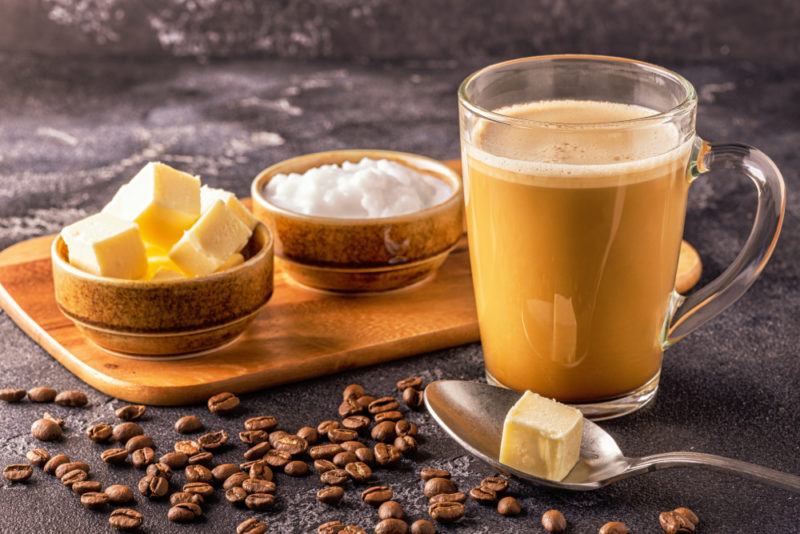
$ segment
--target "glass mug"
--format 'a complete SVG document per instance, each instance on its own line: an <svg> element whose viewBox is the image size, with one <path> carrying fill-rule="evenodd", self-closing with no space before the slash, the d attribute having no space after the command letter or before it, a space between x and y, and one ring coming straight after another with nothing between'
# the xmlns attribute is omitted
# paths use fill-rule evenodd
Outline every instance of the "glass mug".
<svg viewBox="0 0 800 534"><path fill-rule="evenodd" d="M691 84L679 75L648 63L619 58L582 55L559 55L518 59L489 66L469 76L459 88L459 101L463 174L471 266L488 382L519 390L528 390L578 406L589 418L602 419L620 416L644 406L657 392L663 350L728 307L754 282L774 249L783 218L785 194L781 173L763 152L744 145L707 143L695 135L697 96ZM729 166L748 176L759 193L754 226L741 253L717 279L685 298L674 290L689 185L705 171Z"/></svg>

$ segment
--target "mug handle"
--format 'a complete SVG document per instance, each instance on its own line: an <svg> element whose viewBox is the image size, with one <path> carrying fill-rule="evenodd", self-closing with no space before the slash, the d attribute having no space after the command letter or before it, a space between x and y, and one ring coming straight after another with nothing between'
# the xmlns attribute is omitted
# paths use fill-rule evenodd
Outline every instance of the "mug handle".
<svg viewBox="0 0 800 534"><path fill-rule="evenodd" d="M758 202L753 226L744 246L730 266L718 277L694 293L686 297L678 295L667 335L667 346L675 343L726 309L743 295L760 274L775 248L783 221L785 206L785 186L781 173L771 159L758 149L743 144L715 144L700 140L694 165L689 169L693 179L712 169L731 168L741 172L751 180L757 190Z"/></svg>

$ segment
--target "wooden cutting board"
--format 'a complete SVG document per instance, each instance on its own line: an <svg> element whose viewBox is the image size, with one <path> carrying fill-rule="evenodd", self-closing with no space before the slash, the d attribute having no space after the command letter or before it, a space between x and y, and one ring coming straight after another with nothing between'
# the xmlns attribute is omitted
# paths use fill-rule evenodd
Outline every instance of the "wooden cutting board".
<svg viewBox="0 0 800 534"><path fill-rule="evenodd" d="M247 392L476 341L479 337L466 242L462 240L433 280L417 288L384 295L365 297L342 297L303 289L290 282L280 268L276 269L274 294L269 303L241 337L231 344L210 353L185 359L134 359L109 353L85 339L68 319L60 313L55 303L49 252L53 236L44 236L19 243L0 252L0 306L30 336L59 362L84 381L106 394L131 402L159 405L178 405L199 402L220 391ZM679 272L679 287L686 290L697 282L700 272L699 255L690 247L689 262ZM459 161L447 162L459 170Z"/></svg>

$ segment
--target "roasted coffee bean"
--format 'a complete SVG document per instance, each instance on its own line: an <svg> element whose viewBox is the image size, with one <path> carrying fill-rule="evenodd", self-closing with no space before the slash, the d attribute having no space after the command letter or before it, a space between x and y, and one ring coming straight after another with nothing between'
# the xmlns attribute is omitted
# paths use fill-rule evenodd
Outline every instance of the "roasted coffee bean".
<svg viewBox="0 0 800 534"><path fill-rule="evenodd" d="M522 509L519 502L516 498L509 496L501 498L497 505L497 510L501 515L508 516L515 516L520 514Z"/></svg>
<svg viewBox="0 0 800 534"><path fill-rule="evenodd" d="M22 482L27 480L32 476L33 470L31 464L13 464L5 467L3 471L3 475L5 479L11 482Z"/></svg>
<svg viewBox="0 0 800 534"><path fill-rule="evenodd" d="M288 452L275 450L274 449L267 452L263 459L269 466L276 468L282 468L291 461L291 456Z"/></svg>
<svg viewBox="0 0 800 534"><path fill-rule="evenodd" d="M284 465L284 473L290 476L297 477L301 477L306 476L309 472L309 468L307 463L299 460L290 461L285 467Z"/></svg>
<svg viewBox="0 0 800 534"><path fill-rule="evenodd" d="M415 438L411 436L399 436L395 438L393 445L396 449L403 454L408 455L415 453L417 450L418 446L417 442Z"/></svg>
<svg viewBox="0 0 800 534"><path fill-rule="evenodd" d="M33 402L42 403L46 403L53 402L57 395L57 391L53 388L42 386L38 386L40 387L35 387L28 391L27 394L28 398Z"/></svg>
<svg viewBox="0 0 800 534"><path fill-rule="evenodd" d="M416 436L418 432L418 428L416 424L403 419L400 420L395 423L395 433L399 436Z"/></svg>
<svg viewBox="0 0 800 534"><path fill-rule="evenodd" d="M374 419L375 423L380 423L386 421L396 422L403 419L403 415L400 411L396 410L391 410L382 412L375 414Z"/></svg>
<svg viewBox="0 0 800 534"><path fill-rule="evenodd" d="M170 521L182 523L192 522L202 515L202 511L201 507L193 503L185 502L187 503L179 503L173 506L168 510L168 514L167 516Z"/></svg>
<svg viewBox="0 0 800 534"><path fill-rule="evenodd" d="M382 519L378 524L375 525L374 534L407 534L408 530L408 526L406 522L400 519L394 518Z"/></svg>
<svg viewBox="0 0 800 534"><path fill-rule="evenodd" d="M475 500L481 503L487 504L488 503L493 503L497 500L497 496L495 492L487 487L480 486L472 488L469 492L469 495Z"/></svg>
<svg viewBox="0 0 800 534"><path fill-rule="evenodd" d="M232 475L241 472L240 468L237 464L231 463L225 463L216 466L212 469L212 473L214 480L218 482L222 482Z"/></svg>
<svg viewBox="0 0 800 534"><path fill-rule="evenodd" d="M678 507L672 511L683 516L690 521L693 525L697 526L700 521L699 517L695 513L695 512L690 509L686 507Z"/></svg>
<svg viewBox="0 0 800 534"><path fill-rule="evenodd" d="M80 470L84 471L88 474L90 471L90 466L86 462L80 461L70 461L72 462L67 462L60 465L56 468L54 473L56 477L60 479L65 474L71 471L76 470Z"/></svg>
<svg viewBox="0 0 800 534"><path fill-rule="evenodd" d="M404 519L405 515L402 506L398 502L390 500L382 503L378 509L378 515L380 519L388 519L392 518L399 519Z"/></svg>
<svg viewBox="0 0 800 534"><path fill-rule="evenodd" d="M434 520L444 522L454 522L460 520L465 515L465 505L458 502L446 501L448 502L438 502L430 505L428 509L428 513Z"/></svg>
<svg viewBox="0 0 800 534"><path fill-rule="evenodd" d="M114 440L120 443L125 443L132 438L144 434L144 430L139 424L132 422L125 422L116 425L113 427L112 436Z"/></svg>
<svg viewBox="0 0 800 534"><path fill-rule="evenodd" d="M254 460L261 459L272 447L268 441L264 441L255 445L247 450L244 454L244 458L247 460Z"/></svg>
<svg viewBox="0 0 800 534"><path fill-rule="evenodd" d="M213 479L213 475L210 469L202 465L188 465L184 471L185 477L188 482L211 482Z"/></svg>
<svg viewBox="0 0 800 534"><path fill-rule="evenodd" d="M175 431L182 434L187 434L196 432L202 430L204 426L201 420L197 416L191 415L181 416L175 423L174 426Z"/></svg>
<svg viewBox="0 0 800 534"><path fill-rule="evenodd" d="M357 398L362 396L366 393L364 387L358 384L349 384L343 391L342 397L344 401L350 398Z"/></svg>
<svg viewBox="0 0 800 534"><path fill-rule="evenodd" d="M323 459L314 460L314 465L315 471L319 474L336 469L337 467L333 462L328 460Z"/></svg>
<svg viewBox="0 0 800 534"><path fill-rule="evenodd" d="M190 465L207 465L211 463L213 459L213 454L207 451L202 451L188 456L188 461L186 462Z"/></svg>
<svg viewBox="0 0 800 534"><path fill-rule="evenodd" d="M364 447L365 448L360 448L354 451L354 453L360 462L361 461L370 466L374 464L375 460L374 452L372 448Z"/></svg>
<svg viewBox="0 0 800 534"><path fill-rule="evenodd" d="M169 484L168 479L162 476L152 476L148 475L141 479L138 486L139 491L148 498L153 499L161 498L167 495L169 491Z"/></svg>
<svg viewBox="0 0 800 534"><path fill-rule="evenodd" d="M175 452L168 452L160 457L159 462L167 466L173 470L183 469L188 463L188 457L185 453Z"/></svg>
<svg viewBox="0 0 800 534"><path fill-rule="evenodd" d="M267 480L273 480L273 473L269 465L262 461L258 461L248 468L248 474L251 478L255 478Z"/></svg>
<svg viewBox="0 0 800 534"><path fill-rule="evenodd" d="M357 525L352 524L344 525L344 528L340 530L338 534L367 534L367 531L363 528Z"/></svg>
<svg viewBox="0 0 800 534"><path fill-rule="evenodd" d="M61 476L60 480L63 485L67 487L71 487L73 483L84 481L88 479L88 474L85 470L75 469L68 472Z"/></svg>
<svg viewBox="0 0 800 534"><path fill-rule="evenodd" d="M312 459L326 459L330 460L337 454L345 450L338 444L325 444L319 445L310 448L309 453Z"/></svg>
<svg viewBox="0 0 800 534"><path fill-rule="evenodd" d="M48 412L44 412L42 416L42 419L48 420L53 422L63 429L65 425L65 422L63 418L60 418L53 415Z"/></svg>
<svg viewBox="0 0 800 534"><path fill-rule="evenodd" d="M133 466L138 469L144 469L155 460L155 451L150 447L146 446L135 450L131 454L131 462ZM133 441L132 439L129 443Z"/></svg>
<svg viewBox="0 0 800 534"><path fill-rule="evenodd" d="M31 433L33 437L41 441L49 442L61 439L63 434L61 426L52 420L41 418L34 422L31 427Z"/></svg>
<svg viewBox="0 0 800 534"><path fill-rule="evenodd" d="M192 456L199 453L201 450L200 445L198 442L191 440L182 440L176 442L173 447L174 451L180 453L186 454L188 456Z"/></svg>
<svg viewBox="0 0 800 534"><path fill-rule="evenodd" d="M661 512L659 515L659 523L665 534L692 534L695 530L695 524L683 515L670 510L669 512Z"/></svg>
<svg viewBox="0 0 800 534"><path fill-rule="evenodd" d="M38 467L42 467L47 463L50 458L49 452L44 449L40 448L36 448L31 450L26 453L26 457L30 463L30 464Z"/></svg>
<svg viewBox="0 0 800 534"><path fill-rule="evenodd" d="M442 493L455 493L457 490L456 484L450 479L446 478L440 478L432 478L425 482L423 492L426 497L429 498Z"/></svg>
<svg viewBox="0 0 800 534"><path fill-rule="evenodd" d="M389 466L397 464L401 458L401 453L392 445L381 443L377 443L374 448L374 454L376 463L382 466Z"/></svg>
<svg viewBox="0 0 800 534"><path fill-rule="evenodd" d="M320 480L323 484L334 485L341 485L347 482L349 478L349 474L345 469L335 469L323 472L320 476Z"/></svg>
<svg viewBox="0 0 800 534"><path fill-rule="evenodd" d="M243 423L246 430L257 430L270 431L276 427L278 423L277 419L272 416L260 416L249 418Z"/></svg>
<svg viewBox="0 0 800 534"><path fill-rule="evenodd" d="M70 458L64 454L58 454L53 456L47 461L43 467L44 472L48 474L54 475L57 468L62 464L70 462Z"/></svg>
<svg viewBox="0 0 800 534"><path fill-rule="evenodd" d="M104 507L109 501L108 496L104 493L97 491L90 492L84 493L80 496L80 501L83 506L89 509L95 510Z"/></svg>
<svg viewBox="0 0 800 534"><path fill-rule="evenodd" d="M225 414L230 414L239 406L240 402L239 398L232 393L228 392L223 392L209 398L207 402L208 408L211 413L224 415Z"/></svg>
<svg viewBox="0 0 800 534"><path fill-rule="evenodd" d="M227 501L236 504L243 503L245 500L248 494L241 486L235 486L225 490L225 497Z"/></svg>
<svg viewBox="0 0 800 534"><path fill-rule="evenodd" d="M396 389L399 391L403 391L408 388L421 389L422 387L423 381L422 377L416 376L412 376L401 380L396 383Z"/></svg>
<svg viewBox="0 0 800 534"><path fill-rule="evenodd" d="M392 499L393 497L393 492L391 488L387 486L373 486L362 491L361 496L362 500L369 505L377 507L381 504Z"/></svg>
<svg viewBox="0 0 800 534"><path fill-rule="evenodd" d="M140 419L144 415L146 411L146 407L143 405L126 405L115 410L115 415L120 419L124 421L134 421Z"/></svg>
<svg viewBox="0 0 800 534"><path fill-rule="evenodd" d="M216 431L207 433L200 436L197 441L201 448L205 450L216 450L224 446L228 441L228 434L223 430Z"/></svg>
<svg viewBox="0 0 800 534"><path fill-rule="evenodd" d="M204 499L202 495L180 491L170 494L170 504L173 506L180 503L190 502L200 506L204 505Z"/></svg>
<svg viewBox="0 0 800 534"><path fill-rule="evenodd" d="M261 511L269 509L273 507L275 498L273 494L259 493L254 493L247 496L245 500L245 505L250 509L256 511Z"/></svg>
<svg viewBox="0 0 800 534"><path fill-rule="evenodd" d="M248 478L243 480L241 486L248 494L260 493L275 494L277 488L275 482L257 479Z"/></svg>
<svg viewBox="0 0 800 534"><path fill-rule="evenodd" d="M311 445L315 443L319 440L319 434L315 428L308 426L304 426L297 430L296 435L301 438L305 440L308 445Z"/></svg>
<svg viewBox="0 0 800 534"><path fill-rule="evenodd" d="M110 424L104 423L98 423L91 426L87 431L87 435L92 442L99 443L103 443L107 442L111 439L113 430Z"/></svg>
<svg viewBox="0 0 800 534"><path fill-rule="evenodd" d="M338 408L338 413L340 417L346 417L362 413L364 412L364 408L357 402L357 398L352 397L342 401Z"/></svg>
<svg viewBox="0 0 800 534"><path fill-rule="evenodd" d="M396 410L399 408L399 404L394 397L385 396L374 400L368 405L368 409L369 413L374 414L390 411Z"/></svg>
<svg viewBox="0 0 800 534"><path fill-rule="evenodd" d="M357 398L357 403L361 406L366 410L368 408L369 404L375 400L376 400L376 397L369 395L363 395Z"/></svg>
<svg viewBox="0 0 800 534"><path fill-rule="evenodd" d="M342 428L336 428L328 431L328 438L332 443L339 444L343 443L343 442L356 440L358 437L358 433L355 431Z"/></svg>
<svg viewBox="0 0 800 534"><path fill-rule="evenodd" d="M598 532L598 534L629 534L629 530L626 524L622 522L616 521L608 522L603 525Z"/></svg>
<svg viewBox="0 0 800 534"><path fill-rule="evenodd" d="M212 495L214 492L214 488L209 483L201 482L188 482L182 487L182 491L187 493L196 494L206 497Z"/></svg>
<svg viewBox="0 0 800 534"><path fill-rule="evenodd" d="M345 490L339 486L326 486L317 491L316 496L317 501L325 504L334 505L339 503L344 496Z"/></svg>
<svg viewBox="0 0 800 534"><path fill-rule="evenodd" d="M429 501L429 505L439 502L454 502L465 503L467 496L462 492L456 492L452 493L441 493L430 498Z"/></svg>
<svg viewBox="0 0 800 534"><path fill-rule="evenodd" d="M417 389L413 388L407 388L403 390L402 397L403 403L410 408L416 410L421 408L424 404L424 396L423 392Z"/></svg>
<svg viewBox="0 0 800 534"><path fill-rule="evenodd" d="M267 524L261 521L254 518L250 518L245 520L238 525L236 530L236 534L266 534L267 530Z"/></svg>
<svg viewBox="0 0 800 534"><path fill-rule="evenodd" d="M23 389L13 388L5 388L0 390L0 400L9 403L15 403L21 401L25 397L27 392Z"/></svg>
<svg viewBox="0 0 800 534"><path fill-rule="evenodd" d="M289 435L289 433L283 430L275 430L269 434L268 443L274 448L277 441L281 438Z"/></svg>
<svg viewBox="0 0 800 534"><path fill-rule="evenodd" d="M359 431L367 428L370 424L370 420L367 416L361 415L353 415L343 419L341 424L345 429Z"/></svg>
<svg viewBox="0 0 800 534"><path fill-rule="evenodd" d="M72 491L79 495L90 492L98 492L102 490L102 486L100 482L96 481L86 480L87 481L77 482L72 485Z"/></svg>
<svg viewBox="0 0 800 534"><path fill-rule="evenodd" d="M395 423L391 421L384 421L377 424L372 428L370 433L372 438L377 441L386 442L393 441L396 435L395 432Z"/></svg>
<svg viewBox="0 0 800 534"><path fill-rule="evenodd" d="M104 491L108 497L111 504L124 504L130 502L134 499L132 490L128 486L120 484L116 484L106 487Z"/></svg>
<svg viewBox="0 0 800 534"><path fill-rule="evenodd" d="M545 512L542 516L542 527L548 532L555 534L567 530L567 518L559 510L551 509Z"/></svg>
<svg viewBox="0 0 800 534"><path fill-rule="evenodd" d="M123 448L111 448L105 450L100 454L101 458L105 463L119 465L124 464L128 456L128 452Z"/></svg>
<svg viewBox="0 0 800 534"><path fill-rule="evenodd" d="M54 399L55 403L61 406L72 407L82 407L88 405L88 400L87 396L84 392L77 390L69 390L58 393Z"/></svg>
<svg viewBox="0 0 800 534"><path fill-rule="evenodd" d="M349 463L358 461L357 457L354 452L348 451L344 451L334 456L332 461L335 465L339 467L343 467Z"/></svg>
<svg viewBox="0 0 800 534"><path fill-rule="evenodd" d="M302 438L295 435L288 434L277 439L272 445L275 449L286 452L293 456L303 453L308 449L308 443Z"/></svg>
<svg viewBox="0 0 800 534"><path fill-rule="evenodd" d="M143 522L143 517L141 513L135 510L128 508L121 508L113 511L110 515L108 520L111 527L120 530L130 531L139 528Z"/></svg>
<svg viewBox="0 0 800 534"><path fill-rule="evenodd" d="M243 485L244 481L250 478L262 478L260 477L252 477L244 472L235 473L229 477L224 481L222 486L225 491L233 487L240 487ZM269 472L270 478L263 478L263 480L271 480L271 471Z"/></svg>
<svg viewBox="0 0 800 534"><path fill-rule="evenodd" d="M435 534L436 532L435 526L429 521L421 519L414 522L411 526L410 534Z"/></svg>
<svg viewBox="0 0 800 534"><path fill-rule="evenodd" d="M502 477L498 476L490 476L483 479L480 484L481 487L490 489L497 494L502 494L507 490L508 486L508 480Z"/></svg>
<svg viewBox="0 0 800 534"><path fill-rule="evenodd" d="M153 440L150 436L146 435L138 435L131 438L125 443L125 448L130 454L139 449L146 448L155 449L155 445Z"/></svg>
<svg viewBox="0 0 800 534"><path fill-rule="evenodd" d="M269 433L265 431L259 430L255 430L253 431L245 431L239 432L239 438L241 442L249 445L256 444L264 442L268 442L269 437Z"/></svg>
<svg viewBox="0 0 800 534"><path fill-rule="evenodd" d="M363 448L367 448L367 445L359 441L355 440L349 440L351 441L346 441L339 444L345 451L350 452L354 452L359 449Z"/></svg>
<svg viewBox="0 0 800 534"><path fill-rule="evenodd" d="M337 520L333 520L319 525L317 530L317 534L339 534L340 530L344 529L345 525L341 521Z"/></svg>
<svg viewBox="0 0 800 534"><path fill-rule="evenodd" d="M323 435L327 435L331 430L336 429L341 427L340 421L330 420L326 420L319 423L317 427L318 434Z"/></svg>
<svg viewBox="0 0 800 534"><path fill-rule="evenodd" d="M367 481L371 478L373 473L371 468L365 463L356 461L357 462L352 462L345 465L345 470L355 482L362 483Z"/></svg>
<svg viewBox="0 0 800 534"><path fill-rule="evenodd" d="M171 479L173 471L169 466L160 462L156 462L158 463L153 463L147 466L146 470L146 474L152 476L161 476L169 480Z"/></svg>

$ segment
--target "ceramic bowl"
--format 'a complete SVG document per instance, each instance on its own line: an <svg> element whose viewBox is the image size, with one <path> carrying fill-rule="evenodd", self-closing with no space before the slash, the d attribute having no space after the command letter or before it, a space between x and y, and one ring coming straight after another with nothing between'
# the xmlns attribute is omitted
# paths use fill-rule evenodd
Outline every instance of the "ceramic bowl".
<svg viewBox="0 0 800 534"><path fill-rule="evenodd" d="M275 253L283 269L300 284L318 289L346 293L368 293L399 289L431 278L445 260L462 235L463 204L461 180L455 172L440 162L423 156L393 151L365 150L338 150L300 156L276 164L262 171L252 183L253 210L257 218L269 226L275 238ZM452 193L444 202L427 209L393 217L366 219L347 219L307 215L289 211L270 202L264 195L266 185L277 174L301 173L324 164L340 164L346 161L356 162L365 157L392 160L447 183Z"/></svg>
<svg viewBox="0 0 800 534"><path fill-rule="evenodd" d="M270 231L262 224L258 224L243 253L247 259L244 263L222 272L196 278L155 281L126 280L97 276L83 271L69 264L67 246L59 235L54 241L51 252L56 302L63 313L72 320L83 334L105 349L119 353L143 356L166 356L191 354L209 350L225 344L240 335L271 297L273 289L273 242Z"/></svg>

